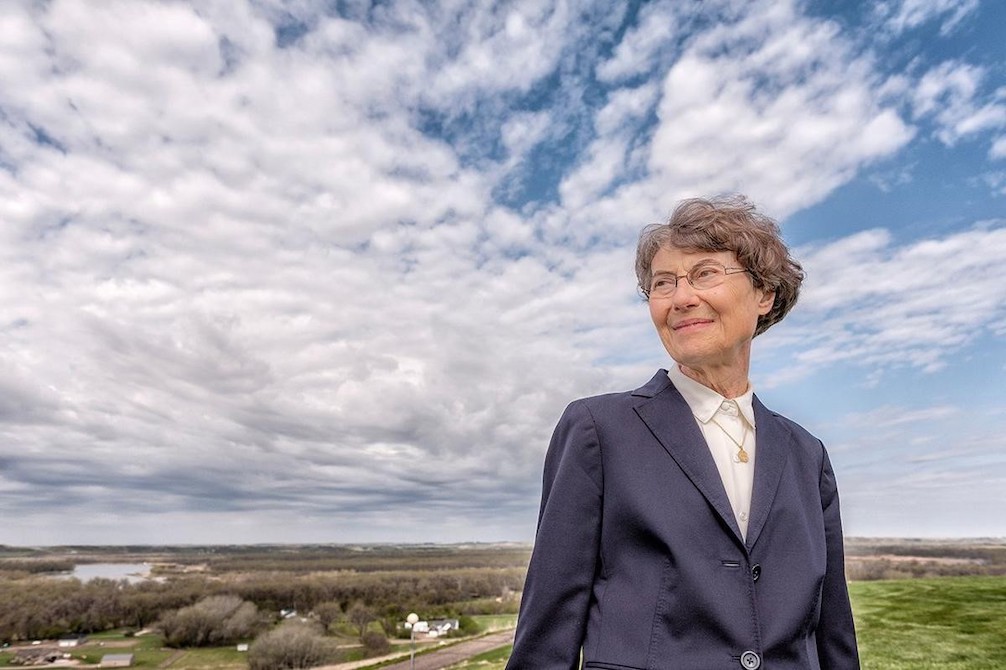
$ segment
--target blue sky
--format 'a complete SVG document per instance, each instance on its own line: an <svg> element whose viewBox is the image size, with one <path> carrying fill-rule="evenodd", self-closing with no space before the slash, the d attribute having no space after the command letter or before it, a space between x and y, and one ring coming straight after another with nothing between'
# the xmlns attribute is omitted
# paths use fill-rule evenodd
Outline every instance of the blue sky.
<svg viewBox="0 0 1006 670"><path fill-rule="evenodd" d="M668 362L634 286L632 255L640 227L665 218L681 197L740 191L777 219L809 278L795 311L755 342L752 380L760 397L825 440L838 473L847 534L859 536L1003 536L1006 436L1002 377L1006 369L1006 49L1000 34L1006 8L991 1L912 0L866 3L712 0L705 2L337 2L258 0L194 2L25 0L0 5L0 471L1 544L530 541L533 536L544 449L563 406L578 396L637 387Z"/></svg>

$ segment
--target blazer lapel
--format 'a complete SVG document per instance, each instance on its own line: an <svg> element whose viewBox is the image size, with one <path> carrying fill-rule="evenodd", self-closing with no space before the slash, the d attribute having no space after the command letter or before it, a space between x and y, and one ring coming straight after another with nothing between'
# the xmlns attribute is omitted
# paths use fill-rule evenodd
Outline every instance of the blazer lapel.
<svg viewBox="0 0 1006 670"><path fill-rule="evenodd" d="M753 403L756 426L756 445L755 468L750 517L746 541L747 547L753 547L765 525L779 486L784 468L790 452L791 436L777 416L769 410L755 396Z"/></svg>
<svg viewBox="0 0 1006 670"><path fill-rule="evenodd" d="M661 370L645 385L632 394L646 398L634 407L637 414L668 453L733 533L739 543L743 541L718 471L697 423L688 405L670 381L665 370ZM758 454L756 458L760 458L761 440L759 435L758 444Z"/></svg>

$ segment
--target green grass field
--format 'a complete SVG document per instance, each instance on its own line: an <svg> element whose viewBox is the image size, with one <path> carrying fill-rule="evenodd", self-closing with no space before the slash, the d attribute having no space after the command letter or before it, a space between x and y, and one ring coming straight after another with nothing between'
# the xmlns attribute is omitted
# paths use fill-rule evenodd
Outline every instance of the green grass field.
<svg viewBox="0 0 1006 670"><path fill-rule="evenodd" d="M950 577L944 578L862 582L853 582L850 587L857 627L862 663L865 670L1000 670L1006 666L1006 577Z"/></svg>
<svg viewBox="0 0 1006 670"><path fill-rule="evenodd" d="M92 634L85 644L71 651L72 657L85 664L97 664L103 655L111 653L134 653L133 668L159 668L171 658L170 667L174 670L242 670L247 668L246 654L236 651L236 647L181 650L166 649L161 646L161 638L155 635L136 637L127 637L117 632ZM0 667L8 667L13 654L6 652L0 654Z"/></svg>
<svg viewBox="0 0 1006 670"><path fill-rule="evenodd" d="M857 626L863 670L1001 670L1006 667L1006 577L948 577L944 578L861 582L851 583L850 589ZM510 651L507 647L455 666L450 670L502 670Z"/></svg>
<svg viewBox="0 0 1006 670"><path fill-rule="evenodd" d="M483 631L489 632L511 628L516 624L516 614L500 614L498 615L475 615L471 617L476 621Z"/></svg>

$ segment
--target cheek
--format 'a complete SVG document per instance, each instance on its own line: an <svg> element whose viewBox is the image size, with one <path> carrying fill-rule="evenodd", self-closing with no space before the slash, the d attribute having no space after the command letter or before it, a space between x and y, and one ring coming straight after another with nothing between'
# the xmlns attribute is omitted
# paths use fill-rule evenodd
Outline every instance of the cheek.
<svg viewBox="0 0 1006 670"><path fill-rule="evenodd" d="M666 326L667 312L669 311L659 303L649 302L649 311L652 321L658 330Z"/></svg>

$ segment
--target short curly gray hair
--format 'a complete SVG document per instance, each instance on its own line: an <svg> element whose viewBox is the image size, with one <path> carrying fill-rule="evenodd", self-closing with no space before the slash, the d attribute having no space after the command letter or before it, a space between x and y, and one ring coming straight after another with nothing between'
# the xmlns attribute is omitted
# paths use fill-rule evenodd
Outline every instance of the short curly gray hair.
<svg viewBox="0 0 1006 670"><path fill-rule="evenodd" d="M735 253L742 266L748 270L756 288L775 292L774 305L768 313L759 317L755 335L759 335L783 318L796 303L805 274L800 264L792 258L781 236L778 224L771 218L761 213L743 194L729 194L706 199L696 198L683 200L678 204L667 223L647 225L641 232L637 248L635 267L640 291L647 297L652 280L652 261L659 249L668 247L691 251L729 251Z"/></svg>

